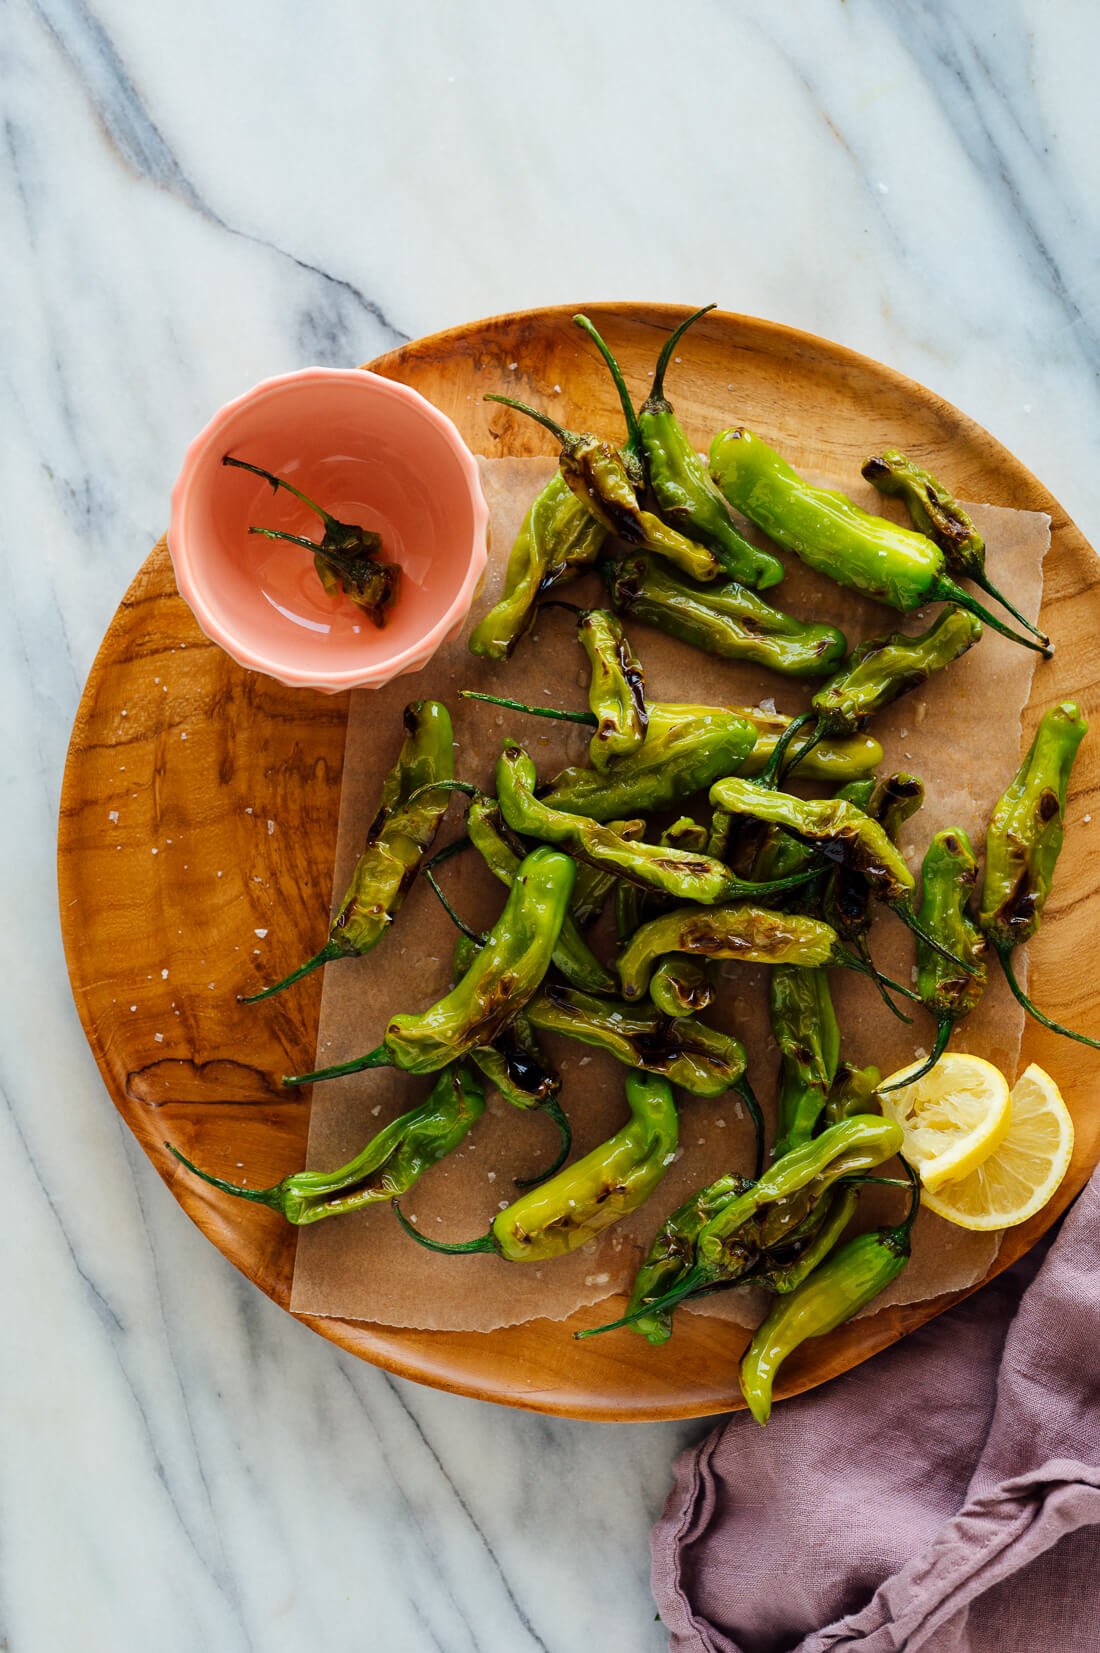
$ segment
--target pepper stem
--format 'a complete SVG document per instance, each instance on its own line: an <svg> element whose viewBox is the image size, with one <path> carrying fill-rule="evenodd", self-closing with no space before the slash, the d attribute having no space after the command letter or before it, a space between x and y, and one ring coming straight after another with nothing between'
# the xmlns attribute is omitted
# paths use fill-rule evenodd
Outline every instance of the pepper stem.
<svg viewBox="0 0 1100 1653"><path fill-rule="evenodd" d="M908 1180L911 1193L909 1209L903 1222L895 1232L907 1244L919 1211L921 1196L921 1187L919 1178L911 1165L903 1156L898 1155Z"/></svg>
<svg viewBox="0 0 1100 1653"><path fill-rule="evenodd" d="M952 952L921 926L911 906L903 900L886 903L910 930L926 945L962 970L965 974L973 976L979 973L979 967L964 960Z"/></svg>
<svg viewBox="0 0 1100 1653"><path fill-rule="evenodd" d="M548 1115L558 1127L561 1138L558 1152L553 1162L546 1170L534 1177L524 1179L514 1178L514 1185L520 1189L537 1186L557 1173L565 1163L572 1146L572 1131L571 1124L557 1100L551 1097L541 1104L540 1111Z"/></svg>
<svg viewBox="0 0 1100 1653"><path fill-rule="evenodd" d="M581 313L573 316L574 324L581 328L592 339L607 365L618 394L628 433L627 450L630 456L641 462L645 453L636 413L619 363L589 318Z"/></svg>
<svg viewBox="0 0 1100 1653"><path fill-rule="evenodd" d="M300 1086L343 1076L370 1068L395 1066L389 1048L383 1043L367 1054L344 1063L300 1075L284 1076L281 1082L287 1086Z"/></svg>
<svg viewBox="0 0 1100 1653"><path fill-rule="evenodd" d="M710 1283L710 1276L705 1269L697 1266L683 1275L677 1285L662 1297L645 1302L623 1317L595 1328L586 1329L573 1333L574 1339L580 1340L631 1325L636 1321L652 1314L660 1314L675 1307L686 1298Z"/></svg>
<svg viewBox="0 0 1100 1653"><path fill-rule="evenodd" d="M534 706L508 698L475 691L460 690L459 697L495 705L528 715L563 721L594 727L598 724L598 718L590 712L577 712L555 708Z"/></svg>
<svg viewBox="0 0 1100 1653"><path fill-rule="evenodd" d="M949 1015L942 1015L937 1020L937 1033L932 1049L928 1057L918 1069L903 1079L891 1085L878 1087L878 1093L882 1094L914 1083L930 1071L937 1063L947 1047L954 1025L954 1019Z"/></svg>
<svg viewBox="0 0 1100 1653"><path fill-rule="evenodd" d="M486 941L485 933L476 930L465 921L452 906L435 876L434 868L460 851L470 847L470 839L463 838L448 846L424 866L424 874L426 879L448 916L461 933L480 945Z"/></svg>
<svg viewBox="0 0 1100 1653"><path fill-rule="evenodd" d="M1024 616L993 584L983 570L981 574L973 574L969 576L976 585L999 603L1044 645L1049 645L1050 637Z"/></svg>
<svg viewBox="0 0 1100 1653"><path fill-rule="evenodd" d="M248 996L238 995L237 1002L245 1004L253 1004L271 997L332 960L347 956L336 943L330 940L322 949L278 982Z"/></svg>
<svg viewBox="0 0 1100 1653"><path fill-rule="evenodd" d="M317 553L322 549L321 542L315 542L305 536L259 526L249 525L248 533L279 540L284 540Z"/></svg>
<svg viewBox="0 0 1100 1653"><path fill-rule="evenodd" d="M518 400L494 393L487 393L483 399L505 405L526 415L542 425L553 434L563 447L567 446L572 434L548 415Z"/></svg>
<svg viewBox="0 0 1100 1653"><path fill-rule="evenodd" d="M938 599L955 603L966 609L1003 636L1048 658L1052 656L1053 650L1049 642L1045 645L1031 638L1023 637L996 617L958 584L947 576L941 574L935 582L931 595Z"/></svg>
<svg viewBox="0 0 1100 1653"><path fill-rule="evenodd" d="M259 476L270 483L274 493L281 488L295 496L322 520L326 526L340 526L331 515L295 486L267 470L250 463L232 457L227 454L222 457L222 465L243 469Z"/></svg>
<svg viewBox="0 0 1100 1653"><path fill-rule="evenodd" d="M209 1185L231 1195L265 1205L273 1209L282 1209L279 1194L279 1185L261 1190L246 1189L230 1182L216 1177L202 1170L185 1157L173 1144L165 1142L164 1146L188 1170Z"/></svg>
<svg viewBox="0 0 1100 1653"><path fill-rule="evenodd" d="M1012 946L994 940L993 944L1011 992L1027 1013L1043 1026L1054 1032L1095 1049L1100 1049L1100 1041L1070 1029L1050 1018L1036 1007L1032 1001L1023 991L1016 977L1011 961Z"/></svg>
<svg viewBox="0 0 1100 1653"><path fill-rule="evenodd" d="M405 1217L396 1201L391 1201L392 1208L406 1234L420 1245L430 1250L447 1254L462 1254L492 1252L496 1250L491 1234L487 1234L468 1242L447 1243L433 1240L424 1235Z"/></svg>
<svg viewBox="0 0 1100 1653"><path fill-rule="evenodd" d="M760 1107L746 1075L743 1074L733 1087L743 1101L753 1123L755 1143L755 1158L753 1176L754 1181L759 1180L762 1173L764 1161L764 1122Z"/></svg>
<svg viewBox="0 0 1100 1653"><path fill-rule="evenodd" d="M649 399L653 401L663 400L664 396L663 388L664 380L673 352L685 332L698 320L717 306L712 303L697 310L678 325L666 340L658 359Z"/></svg>
<svg viewBox="0 0 1100 1653"><path fill-rule="evenodd" d="M753 897L799 887L815 880L820 876L820 867L814 867L779 879L756 882L737 879L731 877L729 889L730 896L739 898L743 896Z"/></svg>
<svg viewBox="0 0 1100 1653"><path fill-rule="evenodd" d="M795 717L779 738L764 768L756 779L755 784L765 790L776 790L787 752L795 736L806 724L814 719L816 714L810 710ZM791 768L814 747L821 738L819 733L803 749L792 762Z"/></svg>
<svg viewBox="0 0 1100 1653"><path fill-rule="evenodd" d="M852 952L842 947L837 950L834 960L840 965L867 976L872 980L885 1005L896 1018L910 1025L912 1019L904 1014L893 1002L886 991L888 986L914 1002L919 1002L919 995L879 970L874 963L865 937L860 937L856 944L858 951Z"/></svg>

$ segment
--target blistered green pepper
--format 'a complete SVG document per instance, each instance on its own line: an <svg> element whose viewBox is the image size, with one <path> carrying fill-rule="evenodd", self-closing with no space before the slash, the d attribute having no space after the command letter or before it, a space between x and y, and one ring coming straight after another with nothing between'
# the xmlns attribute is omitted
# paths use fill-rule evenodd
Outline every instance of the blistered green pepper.
<svg viewBox="0 0 1100 1653"><path fill-rule="evenodd" d="M835 738L809 739L792 747L783 772L788 776L797 773L799 779L819 781L836 786L873 775L883 758L883 750L879 742L864 732ZM759 708L733 707L733 711L753 724L757 732L756 744L740 768L739 773L750 778L759 775L768 765L778 742L791 726L793 719L777 712L769 713Z"/></svg>
<svg viewBox="0 0 1100 1653"><path fill-rule="evenodd" d="M921 901L918 914L922 926L971 967L967 974L917 939L918 996L937 1021L937 1031L931 1052L920 1067L890 1089L914 1082L935 1066L945 1049L954 1026L977 1007L987 982L987 940L969 912L969 902L977 880L977 862L967 834L958 828L936 834L927 848L922 865Z"/></svg>
<svg viewBox="0 0 1100 1653"><path fill-rule="evenodd" d="M890 1284L907 1264L911 1249L911 1233L919 1206L919 1183L910 1170L910 1208L902 1224L856 1237L823 1261L792 1293L780 1298L757 1331L740 1364L740 1387L753 1416L762 1426L769 1420L775 1379L784 1361L806 1340L828 1334L860 1311Z"/></svg>
<svg viewBox="0 0 1100 1653"><path fill-rule="evenodd" d="M881 1071L872 1064L858 1070L842 1059L838 1066L826 1106L824 1116L826 1124L834 1124L855 1114L866 1113L870 1110L872 1099L879 1087L881 1079Z"/></svg>
<svg viewBox="0 0 1100 1653"><path fill-rule="evenodd" d="M479 794L472 800L467 816L467 834L495 878L510 888L522 859L521 846L513 845L496 800ZM581 933L571 912L566 911L552 959L553 964L572 985L594 992L614 991L614 977L592 952Z"/></svg>
<svg viewBox="0 0 1100 1653"><path fill-rule="evenodd" d="M611 601L616 610L640 620L710 654L726 659L750 661L792 678L821 677L833 672L847 651L845 636L834 627L802 622L775 609L749 589L729 580L701 586L644 555L634 555L604 562L603 569Z"/></svg>
<svg viewBox="0 0 1100 1653"><path fill-rule="evenodd" d="M639 504L638 486L621 454L591 433L569 431L544 413L514 399L499 395L488 395L485 400L501 403L537 421L555 437L560 447L559 463L566 482L598 522L626 543L643 548L669 560L698 580L714 579L720 568L712 552L684 537Z"/></svg>
<svg viewBox="0 0 1100 1653"><path fill-rule="evenodd" d="M836 1074L839 1057L840 1036L825 969L780 964L769 972L769 1019L781 1057L776 1141L772 1149L775 1160L809 1140L828 1099Z"/></svg>
<svg viewBox="0 0 1100 1653"><path fill-rule="evenodd" d="M791 962L811 966L837 961L837 937L831 927L812 917L777 912L755 904L742 903L717 907L681 907L647 922L637 930L616 961L623 997L632 1002L644 997L656 963L668 953L684 953L704 958L735 959L745 963L776 965Z"/></svg>
<svg viewBox="0 0 1100 1653"><path fill-rule="evenodd" d="M804 563L842 585L860 591L905 613L935 601L948 601L970 611L995 630L1025 646L1049 654L1037 641L1017 635L946 574L943 553L935 543L916 532L863 511L842 493L811 486L774 450L744 427L718 433L710 449L710 473L727 500L783 547L794 552Z"/></svg>
<svg viewBox="0 0 1100 1653"><path fill-rule="evenodd" d="M607 538L607 529L585 508L558 470L537 496L527 513L511 553L502 597L471 631L468 646L473 654L496 660L506 660L535 618L539 598L595 561Z"/></svg>
<svg viewBox="0 0 1100 1653"><path fill-rule="evenodd" d="M299 1085L375 1067L391 1066L415 1073L433 1072L477 1046L487 1046L536 992L548 969L572 892L575 868L569 857L541 846L526 857L516 875L503 910L467 974L442 1000L424 1012L391 1017L382 1044L364 1056L309 1074L288 1077L283 1083Z"/></svg>
<svg viewBox="0 0 1100 1653"><path fill-rule="evenodd" d="M618 999L603 998L551 984L544 986L528 1006L529 1019L539 1031L560 1034L606 1052L628 1067L658 1074L692 1094L714 1098L742 1085L746 1059L742 1042L694 1019L673 1020Z"/></svg>
<svg viewBox="0 0 1100 1653"><path fill-rule="evenodd" d="M1067 700L1049 709L1042 718L1033 741L1017 775L994 809L986 835L986 863L977 922L998 958L1014 997L1042 1026L1098 1049L1100 1042L1066 1028L1039 1011L1019 986L1010 958L1015 949L1032 938L1039 927L1063 841L1069 777L1087 725L1076 703Z"/></svg>
<svg viewBox="0 0 1100 1653"><path fill-rule="evenodd" d="M710 799L717 808L780 826L802 842L824 847L830 859L861 873L877 899L888 906L918 935L923 934L911 902L915 881L905 861L880 825L845 798L803 801L783 792L769 791L739 777L729 777L711 788ZM926 935L923 939L938 949L942 945Z"/></svg>
<svg viewBox="0 0 1100 1653"><path fill-rule="evenodd" d="M304 1225L394 1199L409 1190L422 1173L458 1147L485 1108L484 1091L466 1065L459 1064L441 1071L426 1101L387 1124L356 1157L335 1171L301 1171L266 1189L248 1189L215 1177L199 1169L170 1144L165 1144L180 1162L210 1185L236 1197L259 1203L279 1211L291 1224Z"/></svg>
<svg viewBox="0 0 1100 1653"><path fill-rule="evenodd" d="M950 492L929 473L895 449L888 449L866 461L861 474L883 494L902 497L916 530L933 540L943 553L948 572L959 578L969 578L998 602L1045 645L1050 639L1020 612L989 580L985 567L985 542L969 516Z"/></svg>
<svg viewBox="0 0 1100 1653"><path fill-rule="evenodd" d="M886 979L877 969L871 954L869 938L872 921L872 899L870 886L859 869L842 862L825 875L821 889L821 912L826 921L834 927L842 942L854 952L874 978L881 997L891 1012L906 1021L885 990ZM891 843L896 845L901 827L921 806L924 798L924 786L918 777L902 772L891 775L868 791L868 782L858 782L842 788L837 795L853 804L879 823Z"/></svg>
<svg viewBox="0 0 1100 1653"><path fill-rule="evenodd" d="M694 1015L707 1008L714 998L714 987L705 961L683 956L663 957L654 969L649 985L650 998L661 1014L677 1019Z"/></svg>
<svg viewBox="0 0 1100 1653"><path fill-rule="evenodd" d="M752 724L738 713L722 708L663 702L650 703L648 726L643 744L604 774L578 765L559 771L540 800L549 808L607 823L616 818L656 812L711 785L714 780L738 770L751 752L757 736Z"/></svg>
<svg viewBox="0 0 1100 1653"><path fill-rule="evenodd" d="M644 458L647 475L660 515L672 527L711 549L726 574L747 585L762 590L775 585L783 578L783 565L774 555L751 545L735 527L724 502L664 395L664 381L673 351L688 327L715 306L709 305L691 315L671 333L660 353L650 393L636 414L636 439ZM588 318L580 315L573 318L593 339L607 363L626 408L631 406L618 363Z"/></svg>
<svg viewBox="0 0 1100 1653"><path fill-rule="evenodd" d="M814 1214L815 1220L813 1226L793 1257L787 1258L782 1248L765 1255L753 1274L753 1281L775 1295L786 1295L795 1290L835 1247L851 1221L858 1203L859 1190L857 1185L848 1184L823 1197Z"/></svg>
<svg viewBox="0 0 1100 1653"><path fill-rule="evenodd" d="M747 1190L751 1185L748 1179L736 1173L728 1173L709 1185L695 1191L688 1200L669 1216L658 1231L634 1280L623 1323L655 1345L665 1343L671 1334L672 1322L670 1312L648 1313L646 1305L668 1296L676 1284L693 1265L697 1237L710 1218L731 1198ZM745 1271L756 1261L757 1248L746 1248Z"/></svg>
<svg viewBox="0 0 1100 1653"><path fill-rule="evenodd" d="M726 867L708 856L642 841L629 842L598 821L562 811L535 797L536 771L533 762L521 748L509 744L499 758L496 774L497 794L505 822L523 835L561 846L580 859L615 871L620 878L678 899L707 903L732 900L748 893L765 894L770 886L749 886L734 878Z"/></svg>
<svg viewBox="0 0 1100 1653"><path fill-rule="evenodd" d="M766 769L780 739L794 720L777 712L768 712L759 707L711 707L649 702L649 721L684 723L676 738L678 755L693 736L692 721L714 720L732 729L731 718L742 720L756 731L756 741L737 767L739 773L754 777ZM808 736L786 759L785 773L798 772L799 778L839 784L871 774L882 760L882 746L866 733L832 740ZM528 715L594 727L597 720L592 713L531 704L476 691L462 690L459 696L493 704ZM642 772L652 767L664 769L674 754L657 754L656 743L637 754ZM688 787L694 777L690 769L684 778L677 777L677 797L710 784L710 780ZM565 774L589 775L588 785L598 805L602 790L588 769L565 770ZM676 799L663 797L660 807Z"/></svg>
<svg viewBox="0 0 1100 1653"><path fill-rule="evenodd" d="M490 1045L472 1047L468 1057L506 1102L523 1111L542 1111L553 1121L559 1131L559 1145L554 1159L544 1171L528 1179L517 1179L517 1187L533 1186L557 1172L568 1157L572 1142L572 1127L557 1099L561 1086L560 1077L545 1057L525 1012L520 1010L512 1021L499 1031ZM476 959L479 944L466 935L460 935L455 945L454 974L456 982L466 975Z"/></svg>
<svg viewBox="0 0 1100 1653"><path fill-rule="evenodd" d="M604 771L642 746L649 720L644 691L644 673L617 618L601 609L590 609L582 612L578 620L578 637L590 664L589 708L597 723L589 746L590 761L597 771Z"/></svg>
<svg viewBox="0 0 1100 1653"><path fill-rule="evenodd" d="M857 646L836 674L813 695L812 706L820 733L826 737L849 736L861 732L874 714L925 683L934 674L967 652L982 637L982 622L956 606L945 607L927 631L916 636L899 632L867 639Z"/></svg>
<svg viewBox="0 0 1100 1653"><path fill-rule="evenodd" d="M643 1316L664 1317L682 1300L745 1277L759 1258L762 1230L756 1226L757 1215L811 1187L816 1197L827 1191L831 1181L872 1169L898 1152L904 1139L900 1125L875 1115L856 1115L830 1126L809 1142L787 1153L749 1184L738 1178L731 1189L725 1177L698 1196L708 1214L695 1234L690 1266L677 1272L669 1285L670 1266L659 1283L665 1288L660 1295L645 1294L620 1320L573 1335L584 1338L641 1320ZM712 1198L714 1188L730 1190ZM803 1209L794 1219L800 1222L806 1213Z"/></svg>
<svg viewBox="0 0 1100 1653"><path fill-rule="evenodd" d="M405 1219L396 1204L394 1208L407 1233L427 1249L448 1254L492 1253L510 1262L543 1261L571 1252L595 1239L604 1230L645 1203L674 1159L678 1143L678 1117L671 1087L659 1077L631 1075L625 1080L630 1119L613 1137L533 1191L525 1194L492 1220L488 1233L472 1241L448 1244L430 1239Z"/></svg>
<svg viewBox="0 0 1100 1653"><path fill-rule="evenodd" d="M446 707L436 700L411 702L404 710L405 738L397 760L384 781L379 805L341 905L331 925L328 940L319 952L277 983L243 999L248 1004L268 998L331 960L366 954L385 936L433 841L450 801L450 790L426 791L435 782L450 782L454 773L453 727Z"/></svg>

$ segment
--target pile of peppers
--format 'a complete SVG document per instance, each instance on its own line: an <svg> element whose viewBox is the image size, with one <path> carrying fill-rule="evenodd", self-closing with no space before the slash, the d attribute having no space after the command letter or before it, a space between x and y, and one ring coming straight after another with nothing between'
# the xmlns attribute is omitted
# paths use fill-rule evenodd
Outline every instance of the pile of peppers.
<svg viewBox="0 0 1100 1653"><path fill-rule="evenodd" d="M184 1166L223 1193L267 1205L299 1225L389 1202L410 1238L436 1253L488 1253L511 1263L551 1259L588 1243L651 1196L677 1155L681 1108L734 1091L756 1127L753 1163L728 1167L674 1210L654 1235L621 1318L578 1337L625 1327L659 1345L671 1337L676 1306L700 1294L752 1283L773 1300L741 1363L741 1389L755 1418L766 1423L782 1362L808 1339L825 1335L863 1308L905 1267L920 1196L911 1168L883 1175L901 1147L901 1130L876 1111L880 1072L845 1062L828 972L848 967L872 976L892 1011L918 1005L936 1022L927 1071L980 999L995 958L1019 1001L1047 1027L1100 1049L1035 1008L1019 983L1011 957L1039 928L1061 847L1070 773L1086 724L1073 702L1051 706L989 823L983 873L961 827L935 834L925 851L919 885L896 838L925 795L916 775L875 775L884 755L870 728L879 712L978 645L986 627L1046 654L1050 640L991 584L980 535L945 486L893 448L867 460L864 476L908 505L912 528L869 515L842 495L810 486L763 440L738 426L716 436L705 464L684 432L664 390L676 345L711 306L690 315L664 342L645 401L635 410L617 361L587 317L574 318L608 365L624 415L625 440L565 428L543 411L499 395L488 398L546 426L559 446L559 467L530 507L508 561L502 597L470 632L473 654L507 663L546 602L572 609L589 683L587 710L538 705L472 690L460 694L528 716L574 721L590 730L588 762L543 777L520 738L504 742L493 776L457 779L451 713L440 701L413 701L348 890L315 954L280 981L251 993L249 1003L288 989L309 972L384 945L414 879L426 877L457 924L453 988L432 1006L395 1006L370 1051L284 1082L296 1086L386 1065L429 1087L342 1168L293 1172L272 1188L250 1190L201 1170L173 1149ZM397 1201L478 1125L488 1083L516 1110L545 1110L561 1131L556 1159L473 1239L428 1239L402 1213ZM627 630L637 620L719 658L751 660L813 690L808 707L788 713L650 699L642 660ZM944 602L923 632L887 631L852 645L837 629L793 617L763 598L783 581L782 557L749 537L752 528L830 577L903 613ZM703 1019L718 995L716 959L767 966L769 1018L779 1057L776 1136L767 1143L741 1040ZM572 1162L569 1102L542 1039L549 1033L604 1051L623 1066L627 1120L605 1144ZM502 887L499 917L484 934L456 913L436 874L447 860L478 855ZM876 902L915 933L915 990L878 972L868 942ZM890 1184L908 1193L906 1212L890 1227L849 1235L866 1181ZM588 570L601 576L606 606L563 605L557 593ZM430 854L456 795L464 817L459 834ZM959 582L974 581L1024 628L1016 632Z"/></svg>

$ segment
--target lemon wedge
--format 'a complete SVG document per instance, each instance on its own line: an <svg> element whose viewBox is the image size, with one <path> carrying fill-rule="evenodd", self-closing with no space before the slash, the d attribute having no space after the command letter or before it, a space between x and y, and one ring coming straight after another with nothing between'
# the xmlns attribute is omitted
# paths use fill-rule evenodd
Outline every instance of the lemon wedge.
<svg viewBox="0 0 1100 1653"><path fill-rule="evenodd" d="M946 1052L932 1069L910 1086L904 1084L906 1074L920 1068L919 1062L890 1076L880 1102L885 1116L894 1120L904 1132L903 1154L919 1174L925 1192L933 1193L946 1183L963 1179L975 1171L1000 1145L1009 1131L1011 1104L1008 1084L1000 1070L982 1058L957 1052Z"/></svg>
<svg viewBox="0 0 1100 1653"><path fill-rule="evenodd" d="M942 1185L936 1192L925 1194L924 1203L940 1217L971 1230L1003 1229L1023 1223L1046 1205L1062 1182L1071 1160L1074 1140L1073 1122L1054 1080L1035 1063L1027 1068L1011 1092L1010 1127L997 1148L965 1177Z"/></svg>

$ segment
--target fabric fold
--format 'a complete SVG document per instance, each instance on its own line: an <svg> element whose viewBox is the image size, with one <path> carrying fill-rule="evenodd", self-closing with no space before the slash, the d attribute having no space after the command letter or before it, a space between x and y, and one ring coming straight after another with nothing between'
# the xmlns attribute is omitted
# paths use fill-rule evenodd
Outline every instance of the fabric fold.
<svg viewBox="0 0 1100 1653"><path fill-rule="evenodd" d="M1048 1648L1086 1653L1100 1645L1100 1186L1095 1177L1050 1240L981 1292L847 1376L778 1407L766 1431L738 1413L680 1459L664 1514L653 1533L653 1589L675 1653L815 1653L851 1648L870 1653L971 1653Z"/></svg>

